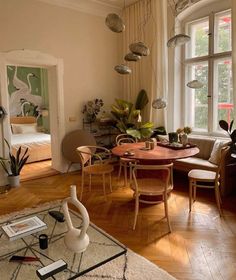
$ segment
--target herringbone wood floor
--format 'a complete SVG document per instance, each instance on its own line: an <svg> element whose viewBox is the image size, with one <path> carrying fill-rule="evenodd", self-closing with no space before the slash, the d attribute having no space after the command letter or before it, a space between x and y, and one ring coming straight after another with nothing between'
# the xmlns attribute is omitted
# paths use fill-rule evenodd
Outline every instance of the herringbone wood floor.
<svg viewBox="0 0 236 280"><path fill-rule="evenodd" d="M113 176L113 193L108 195L107 202L102 195L102 185L100 179L94 180L91 193L85 190L83 201L90 215L91 221L115 237L131 249L147 258L170 273L178 279L212 279L216 280L231 279L236 279L236 196L223 200L224 217L220 218L216 209L213 192L209 190L200 190L197 196L198 200L194 205L192 213L188 213L188 187L186 178L180 174L175 174L175 187L168 202L173 233L166 235L167 229L166 221L162 220L163 214L163 205L147 205L141 204L136 230L132 231L134 204L131 191L123 186L123 182L119 181L117 177ZM19 188L12 189L8 194L0 196L0 215L45 202L64 198L69 195L69 185L75 184L80 187L80 173L64 174L23 182Z"/></svg>

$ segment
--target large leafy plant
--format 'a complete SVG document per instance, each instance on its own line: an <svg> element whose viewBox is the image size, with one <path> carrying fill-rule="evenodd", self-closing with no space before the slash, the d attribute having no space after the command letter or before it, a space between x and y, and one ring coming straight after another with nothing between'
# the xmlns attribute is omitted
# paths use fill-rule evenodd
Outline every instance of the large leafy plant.
<svg viewBox="0 0 236 280"><path fill-rule="evenodd" d="M230 125L224 120L220 120L219 122L219 126L224 130L227 132L230 137L232 142L231 145L233 147L235 146L236 140L236 129L235 129L232 131L234 121L233 119L230 123Z"/></svg>
<svg viewBox="0 0 236 280"><path fill-rule="evenodd" d="M5 139L4 139L8 147L9 151L9 159L7 159L0 157L0 163L2 167L8 175L9 176L16 176L20 175L20 173L23 167L27 161L29 156L28 154L27 156L28 148L23 152L23 155L21 155L22 151L21 145L18 149L16 153L16 155L14 155L11 153L11 149L9 144L7 140Z"/></svg>
<svg viewBox="0 0 236 280"><path fill-rule="evenodd" d="M141 119L141 110L146 106L148 102L148 98L145 90L141 90L138 95L136 101L135 106L130 102L120 99L116 99L116 104L112 105L111 107L112 111L111 112L112 114L115 118L117 122L116 126L122 133L126 133L134 137L139 139L144 138L149 138L152 133L153 123L149 122L142 124Z"/></svg>

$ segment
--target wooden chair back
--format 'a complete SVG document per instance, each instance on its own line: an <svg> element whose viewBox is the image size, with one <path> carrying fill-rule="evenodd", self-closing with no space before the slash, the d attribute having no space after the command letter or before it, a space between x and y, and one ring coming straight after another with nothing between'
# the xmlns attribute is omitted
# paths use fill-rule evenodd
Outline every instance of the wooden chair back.
<svg viewBox="0 0 236 280"><path fill-rule="evenodd" d="M169 163L171 164L155 165L146 165L134 164L130 164L132 169L132 179L133 179L136 192L139 192L138 182L137 173L138 170L143 170L154 171L156 170L161 171L166 171L166 176L164 177L165 187L163 191L163 193L168 191L170 184L172 189L173 187L172 175L173 167L173 163ZM155 179L153 181L155 184Z"/></svg>
<svg viewBox="0 0 236 280"><path fill-rule="evenodd" d="M132 140L135 142L136 142L132 136L124 133L122 134L117 135L115 140L116 144L117 145L121 145L119 143L121 139L132 139L130 142L127 141L126 143L131 143Z"/></svg>

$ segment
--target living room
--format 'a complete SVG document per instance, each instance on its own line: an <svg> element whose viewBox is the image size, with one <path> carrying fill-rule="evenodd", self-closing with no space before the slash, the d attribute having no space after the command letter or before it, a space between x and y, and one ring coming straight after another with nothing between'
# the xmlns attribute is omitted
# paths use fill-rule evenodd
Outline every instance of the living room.
<svg viewBox="0 0 236 280"><path fill-rule="evenodd" d="M189 126L193 131L189 137L221 139L231 140L226 132L218 126L221 118L229 122L234 118L233 105L235 101L235 51L236 41L234 31L236 24L234 17L236 2L228 0L173 1L143 0L138 1L72 0L68 1L30 0L0 0L1 23L0 28L2 36L0 45L1 59L1 105L7 114L1 121L0 139L1 137L0 156L7 156L7 148L4 138L11 144L10 114L8 94L9 84L6 67L12 78L17 68L36 67L48 70L49 106L45 103L42 108L44 120L49 116L52 154L52 168L58 171L58 175L22 182L20 187L12 188L5 194L0 195L0 214L2 215L56 200L61 200L70 195L70 185L76 184L79 195L82 177L79 170L67 173L67 163L61 152L61 143L66 134L83 127L83 117L82 108L87 102L98 98L103 100L104 104L100 113L110 118L111 105L115 103L115 99L123 99L134 103L140 90L145 88L149 101L142 114L142 122L151 121L155 128L163 126L167 132L175 132L178 128ZM92 192L85 187L82 201L87 209L91 221L134 251L150 260L178 279L234 279L236 271L232 265L235 261L235 194L232 185L228 194L222 197L222 217L218 212L213 190L199 190L192 212L189 213L188 175L182 176L182 172L174 172L174 189L168 201L172 231L169 235L166 220L160 220L163 216L163 204L140 204L136 230L132 230L134 211L134 203L131 190L118 177L117 172L112 176L113 192L104 200L102 189L102 180L92 183ZM127 75L118 74L113 67L126 63L123 58L128 50L128 46L136 40L143 41L149 46L150 54L142 57L138 62L127 62L132 72ZM176 34L187 33L194 39L197 27L202 35L200 44L205 44L200 59L195 54L191 58L190 51L198 51L199 46L193 46L192 41L179 46L167 47L168 40ZM112 13L118 14L125 22L125 32L116 33L109 29L105 22L107 15ZM224 50L219 49L214 53L218 42L222 39L215 30L231 28L224 35ZM203 84L202 90L187 87L187 83L198 78ZM164 100L167 105L162 109L152 108L152 101L156 99ZM6 173L0 168L0 182L3 187L8 181ZM223 67L225 76L220 80L219 74ZM194 91L203 97L194 100ZM211 38L218 38L213 43Z"/></svg>

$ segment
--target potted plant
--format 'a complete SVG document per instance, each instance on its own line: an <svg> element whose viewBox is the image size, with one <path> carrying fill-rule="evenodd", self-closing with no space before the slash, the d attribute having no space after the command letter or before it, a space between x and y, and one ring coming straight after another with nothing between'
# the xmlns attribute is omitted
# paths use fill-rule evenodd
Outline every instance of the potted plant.
<svg viewBox="0 0 236 280"><path fill-rule="evenodd" d="M115 119L117 123L116 125L120 132L129 134L135 138L139 139L148 138L150 137L153 131L153 123L149 122L142 124L141 112L148 103L148 98L145 90L141 90L138 95L135 106L130 102L120 99L116 99L116 104L111 106L112 110L111 112Z"/></svg>
<svg viewBox="0 0 236 280"><path fill-rule="evenodd" d="M14 155L12 154L10 146L7 140L5 139L4 139L8 147L9 151L9 157L8 159L0 157L0 163L2 167L8 175L9 182L10 186L15 187L20 185L20 173L23 167L27 161L29 156L28 154L27 156L28 148L24 151L23 155L21 155L22 150L21 145L17 150L16 155Z"/></svg>
<svg viewBox="0 0 236 280"><path fill-rule="evenodd" d="M219 122L219 126L224 130L225 130L231 139L231 142L229 144L230 147L232 152L234 153L232 154L231 155L231 156L234 155L235 158L236 156L236 129L232 130L234 122L234 120L231 121L229 125L225 120L220 120Z"/></svg>
<svg viewBox="0 0 236 280"><path fill-rule="evenodd" d="M192 129L193 128L186 126L182 128L178 128L176 131L177 135L178 133L180 143L184 145L185 146L188 142L188 133L189 135L192 131Z"/></svg>
<svg viewBox="0 0 236 280"><path fill-rule="evenodd" d="M97 99L96 97L96 99L88 101L84 106L82 112L84 115L85 113L85 121L87 121L89 123L95 122L97 116L101 109L101 108L104 104L102 99Z"/></svg>

